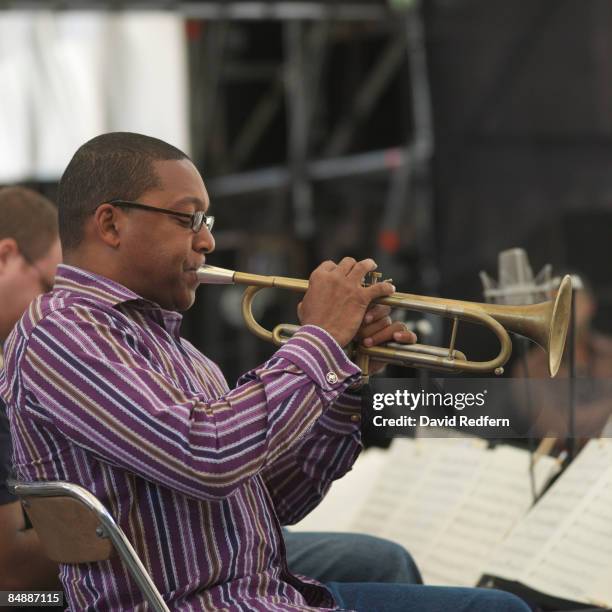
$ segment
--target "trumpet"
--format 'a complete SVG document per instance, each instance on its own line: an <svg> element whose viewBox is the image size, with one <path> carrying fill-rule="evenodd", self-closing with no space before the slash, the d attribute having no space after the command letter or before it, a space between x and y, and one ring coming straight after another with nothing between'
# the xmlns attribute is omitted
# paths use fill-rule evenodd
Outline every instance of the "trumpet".
<svg viewBox="0 0 612 612"><path fill-rule="evenodd" d="M503 367L510 357L513 348L509 331L528 338L546 351L550 376L555 377L561 363L571 314L572 292L571 277L567 274L562 280L554 300L523 306L488 304L396 292L375 302L393 307L438 315L453 320L449 347L441 347L417 344L409 345L389 344L375 347L351 346L351 357L362 369L366 378L369 359L409 367L422 367L454 372L466 372L480 374L493 372L497 375L503 374ZM197 274L199 281L206 284L241 284L247 286L242 299L242 313L247 327L259 338L280 347L298 329L297 325L279 324L272 330L267 330L256 321L252 311L252 303L257 293L266 288L278 288L305 293L310 285L308 280L276 276L257 275L205 265L198 269ZM487 361L472 361L467 359L463 353L455 348L459 320L482 325L490 329L499 340L500 350L496 357Z"/></svg>

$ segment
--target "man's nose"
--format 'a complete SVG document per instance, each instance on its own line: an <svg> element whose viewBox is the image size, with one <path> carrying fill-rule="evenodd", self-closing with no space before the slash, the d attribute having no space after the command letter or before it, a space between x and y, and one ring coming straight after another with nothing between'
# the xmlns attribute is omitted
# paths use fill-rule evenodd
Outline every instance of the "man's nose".
<svg viewBox="0 0 612 612"><path fill-rule="evenodd" d="M193 247L197 252L205 253L210 253L214 251L215 245L215 240L209 229L204 225L201 230L194 234Z"/></svg>

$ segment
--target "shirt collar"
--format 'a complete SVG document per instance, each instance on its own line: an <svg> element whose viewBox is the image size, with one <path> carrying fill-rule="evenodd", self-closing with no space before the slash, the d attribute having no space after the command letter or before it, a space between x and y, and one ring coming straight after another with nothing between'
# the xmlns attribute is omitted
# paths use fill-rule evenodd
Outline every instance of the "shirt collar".
<svg viewBox="0 0 612 612"><path fill-rule="evenodd" d="M53 292L67 291L74 295L84 296L95 302L114 307L130 302L130 306L153 313L161 317L168 331L177 334L182 320L182 315L176 312L163 309L156 303L142 297L130 289L113 280L98 274L77 267L64 264L60 264L57 268L54 284Z"/></svg>

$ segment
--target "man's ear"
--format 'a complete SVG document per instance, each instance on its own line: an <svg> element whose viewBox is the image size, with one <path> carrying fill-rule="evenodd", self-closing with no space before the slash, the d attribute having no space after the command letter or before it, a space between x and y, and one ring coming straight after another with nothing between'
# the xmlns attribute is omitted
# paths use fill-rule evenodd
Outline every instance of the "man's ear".
<svg viewBox="0 0 612 612"><path fill-rule="evenodd" d="M120 244L120 229L121 225L117 208L109 204L103 204L96 209L93 217L94 231L103 242L112 248L117 248Z"/></svg>
<svg viewBox="0 0 612 612"><path fill-rule="evenodd" d="M16 242L13 238L5 238L0 240L0 273L3 273L13 258L19 255L19 250L18 246Z"/></svg>

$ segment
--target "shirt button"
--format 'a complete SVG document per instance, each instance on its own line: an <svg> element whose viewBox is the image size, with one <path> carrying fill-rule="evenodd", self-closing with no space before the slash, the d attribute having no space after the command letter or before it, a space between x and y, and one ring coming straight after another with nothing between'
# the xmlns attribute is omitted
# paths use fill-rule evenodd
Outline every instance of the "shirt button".
<svg viewBox="0 0 612 612"><path fill-rule="evenodd" d="M359 415L351 415L350 420L355 423L360 422L361 418Z"/></svg>
<svg viewBox="0 0 612 612"><path fill-rule="evenodd" d="M337 383L338 381L338 376L333 372L331 371L326 374L326 381L330 384L332 385Z"/></svg>

